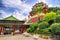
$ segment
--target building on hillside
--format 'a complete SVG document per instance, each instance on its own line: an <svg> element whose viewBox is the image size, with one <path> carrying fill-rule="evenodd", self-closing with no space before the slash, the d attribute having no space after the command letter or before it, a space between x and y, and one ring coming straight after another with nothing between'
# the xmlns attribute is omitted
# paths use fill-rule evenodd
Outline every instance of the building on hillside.
<svg viewBox="0 0 60 40"><path fill-rule="evenodd" d="M42 6L43 7L43 11L44 12L40 13L40 19L43 20L45 14L46 14L48 7L49 6L44 3L42 1L41 3L37 3L33 6L32 10L29 15L28 18L29 16L29 18L27 22L28 23L37 23L38 21L38 16L35 14L38 12L34 11L33 12L34 8L36 8Z"/></svg>
<svg viewBox="0 0 60 40"><path fill-rule="evenodd" d="M29 17L32 16L36 15L36 11L33 11L35 7L36 8L42 6L43 8L43 12L45 15L48 8L48 4L47 6L46 4L42 2L40 3L36 3L33 7L31 12L30 13Z"/></svg>
<svg viewBox="0 0 60 40"><path fill-rule="evenodd" d="M0 34L5 34L18 33L23 33L26 29L27 28L29 27L29 24L25 24L25 20L22 20L22 21L15 18L16 17L10 16L1 20L0 21Z"/></svg>

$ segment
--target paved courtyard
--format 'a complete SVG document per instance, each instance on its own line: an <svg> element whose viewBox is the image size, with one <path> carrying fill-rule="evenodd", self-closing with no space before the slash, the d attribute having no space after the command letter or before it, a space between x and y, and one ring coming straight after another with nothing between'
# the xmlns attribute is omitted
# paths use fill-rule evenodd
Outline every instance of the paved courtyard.
<svg viewBox="0 0 60 40"><path fill-rule="evenodd" d="M34 40L32 36L30 37L25 37L24 35L20 34L16 35L12 36L14 35L5 35L1 36L0 34L0 40ZM37 40L51 40L49 39L44 39L40 38Z"/></svg>

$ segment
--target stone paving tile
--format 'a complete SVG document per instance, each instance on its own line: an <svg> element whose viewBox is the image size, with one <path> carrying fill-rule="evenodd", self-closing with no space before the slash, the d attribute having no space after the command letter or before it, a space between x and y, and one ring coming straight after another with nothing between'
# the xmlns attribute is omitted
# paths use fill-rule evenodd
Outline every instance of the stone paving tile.
<svg viewBox="0 0 60 40"><path fill-rule="evenodd" d="M11 35L8 35L0 36L0 40L35 40L31 37L25 37L24 35L18 34L20 35L13 35L15 36ZM49 39L44 39L40 38L37 40L51 40Z"/></svg>

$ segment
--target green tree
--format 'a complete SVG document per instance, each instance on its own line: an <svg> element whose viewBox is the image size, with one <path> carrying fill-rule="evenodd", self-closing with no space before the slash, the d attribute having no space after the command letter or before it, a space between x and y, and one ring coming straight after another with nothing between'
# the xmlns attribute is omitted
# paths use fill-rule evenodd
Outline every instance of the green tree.
<svg viewBox="0 0 60 40"><path fill-rule="evenodd" d="M49 30L48 29L49 25L48 22L42 22L38 24L38 29L39 27L38 34L44 34L42 35L49 34Z"/></svg>
<svg viewBox="0 0 60 40"><path fill-rule="evenodd" d="M44 17L44 20L48 22L48 21L53 20L55 20L57 15L56 14L55 12L49 12L51 13L47 13Z"/></svg>
<svg viewBox="0 0 60 40"><path fill-rule="evenodd" d="M60 15L57 15L55 22L56 20L56 23L60 23Z"/></svg>
<svg viewBox="0 0 60 40"><path fill-rule="evenodd" d="M30 26L27 30L28 33L37 33L37 31L36 31L38 27L38 24L36 22L35 24L33 23L31 24L30 25Z"/></svg>
<svg viewBox="0 0 60 40"><path fill-rule="evenodd" d="M50 32L54 35L60 35L60 23L56 23L52 24L49 28Z"/></svg>
<svg viewBox="0 0 60 40"><path fill-rule="evenodd" d="M38 12L36 13L41 13L43 11L43 7L42 6L34 8L34 11Z"/></svg>
<svg viewBox="0 0 60 40"><path fill-rule="evenodd" d="M60 23L54 23L48 28L50 32L54 38L53 40L60 40Z"/></svg>
<svg viewBox="0 0 60 40"><path fill-rule="evenodd" d="M52 11L58 14L60 14L60 8L58 7L49 7L47 10L47 12L51 12Z"/></svg>
<svg viewBox="0 0 60 40"><path fill-rule="evenodd" d="M41 29L39 30L44 29L49 27L49 26L48 22L42 22L38 24L38 27Z"/></svg>

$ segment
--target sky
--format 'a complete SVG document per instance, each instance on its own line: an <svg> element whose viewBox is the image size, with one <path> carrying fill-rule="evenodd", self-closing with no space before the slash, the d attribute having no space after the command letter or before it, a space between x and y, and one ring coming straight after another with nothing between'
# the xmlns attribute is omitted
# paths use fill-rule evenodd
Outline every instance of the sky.
<svg viewBox="0 0 60 40"><path fill-rule="evenodd" d="M21 20L28 19L29 12L31 11L33 6L37 3L42 1L43 2L47 4L49 8L50 7L57 7L55 6L60 7L60 0L0 0L0 19L5 18L12 15L18 19Z"/></svg>

